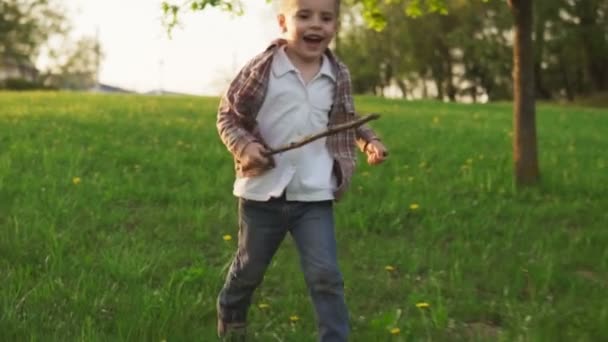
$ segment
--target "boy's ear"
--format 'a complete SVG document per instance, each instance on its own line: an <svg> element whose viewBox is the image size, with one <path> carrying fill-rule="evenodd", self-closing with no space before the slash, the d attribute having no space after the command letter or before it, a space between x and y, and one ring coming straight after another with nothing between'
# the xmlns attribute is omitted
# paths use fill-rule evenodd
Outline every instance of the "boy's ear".
<svg viewBox="0 0 608 342"><path fill-rule="evenodd" d="M281 27L281 32L284 33L287 31L286 23L286 19L284 14L279 14L278 16L277 14L277 19L280 29Z"/></svg>

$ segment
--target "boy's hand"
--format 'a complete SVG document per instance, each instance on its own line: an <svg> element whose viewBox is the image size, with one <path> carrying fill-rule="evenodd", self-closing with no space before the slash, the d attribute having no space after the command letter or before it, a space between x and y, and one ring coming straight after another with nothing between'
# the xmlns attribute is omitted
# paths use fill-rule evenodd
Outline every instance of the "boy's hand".
<svg viewBox="0 0 608 342"><path fill-rule="evenodd" d="M367 160L368 164L372 165L376 165L382 163L388 157L388 152L385 146L378 140L372 140L367 144L365 148L365 152L367 156Z"/></svg>
<svg viewBox="0 0 608 342"><path fill-rule="evenodd" d="M274 166L274 162L271 156L267 155L268 149L261 144L256 142L252 142L246 146L239 159L244 168L248 169L251 168L258 168L269 169Z"/></svg>

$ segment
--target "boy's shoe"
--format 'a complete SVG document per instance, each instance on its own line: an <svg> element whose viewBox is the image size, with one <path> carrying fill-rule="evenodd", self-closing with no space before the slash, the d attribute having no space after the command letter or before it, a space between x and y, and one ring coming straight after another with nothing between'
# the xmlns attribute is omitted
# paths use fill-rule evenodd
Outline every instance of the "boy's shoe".
<svg viewBox="0 0 608 342"><path fill-rule="evenodd" d="M242 342L246 341L246 322L234 322L228 323L218 318L217 330L219 338L223 341L238 342Z"/></svg>

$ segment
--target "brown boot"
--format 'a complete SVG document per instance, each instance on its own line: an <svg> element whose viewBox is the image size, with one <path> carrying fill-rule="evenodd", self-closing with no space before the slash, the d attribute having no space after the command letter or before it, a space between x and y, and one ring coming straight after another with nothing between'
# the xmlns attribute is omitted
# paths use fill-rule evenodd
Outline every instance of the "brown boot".
<svg viewBox="0 0 608 342"><path fill-rule="evenodd" d="M228 323L218 318L217 330L219 338L223 341L238 342L242 342L246 341L246 322L232 322Z"/></svg>

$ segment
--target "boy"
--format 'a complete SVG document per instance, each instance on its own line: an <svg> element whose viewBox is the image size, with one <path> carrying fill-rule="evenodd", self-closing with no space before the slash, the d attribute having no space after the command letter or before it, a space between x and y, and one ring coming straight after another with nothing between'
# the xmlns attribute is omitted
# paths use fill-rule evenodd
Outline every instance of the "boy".
<svg viewBox="0 0 608 342"><path fill-rule="evenodd" d="M348 70L328 48L338 26L339 0L281 0L278 19L284 38L274 42L262 53L252 59L238 74L223 97L218 110L217 128L221 139L235 159L236 177L233 192L239 199L239 237L238 248L217 302L218 318L218 334L222 337L230 335L244 336L247 312L253 292L261 282L268 265L288 230L296 243L303 272L317 316L319 339L323 341L346 341L349 332L348 315L344 299L342 276L338 268L333 216L333 201L337 201L349 186L356 162L356 145L366 153L370 164L378 164L384 161L387 151L376 135L366 126L338 133L286 152L272 156L268 155L268 147L279 147L325 129L330 126L354 120L355 115Z"/></svg>

